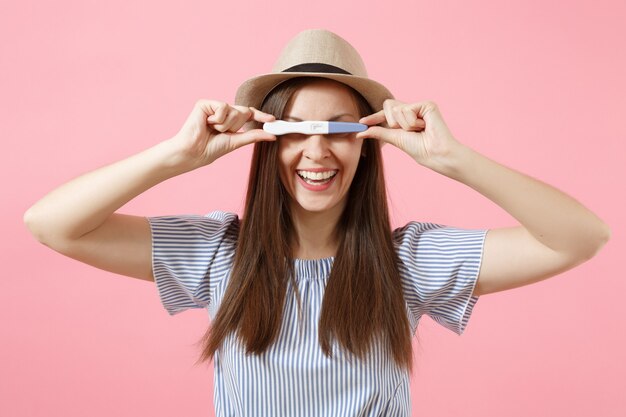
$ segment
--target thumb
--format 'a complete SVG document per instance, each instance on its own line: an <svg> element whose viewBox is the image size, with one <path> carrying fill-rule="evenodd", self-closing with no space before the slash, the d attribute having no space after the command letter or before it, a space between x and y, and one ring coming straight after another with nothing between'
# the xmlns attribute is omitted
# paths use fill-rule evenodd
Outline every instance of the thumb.
<svg viewBox="0 0 626 417"><path fill-rule="evenodd" d="M231 136L231 141L235 148L236 149L240 147L260 141L272 141L276 140L276 136L262 129L252 129L244 132L232 133Z"/></svg>
<svg viewBox="0 0 626 417"><path fill-rule="evenodd" d="M370 126L367 130L357 133L356 137L360 139L371 138L379 140L383 142L381 145L387 142L397 146L396 134L394 131L398 129L392 129L386 128L379 126Z"/></svg>

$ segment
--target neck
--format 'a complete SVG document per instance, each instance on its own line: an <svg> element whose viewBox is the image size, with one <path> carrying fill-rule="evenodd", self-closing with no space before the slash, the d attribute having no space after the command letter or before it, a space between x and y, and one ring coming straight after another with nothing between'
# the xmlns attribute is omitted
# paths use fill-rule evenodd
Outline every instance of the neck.
<svg viewBox="0 0 626 417"><path fill-rule="evenodd" d="M338 248L338 239L336 235L336 228L341 214L343 210L343 204L338 205L326 211L314 212L305 210L300 207L292 207L293 224L295 229L294 255L295 258L306 259L317 259L335 256Z"/></svg>

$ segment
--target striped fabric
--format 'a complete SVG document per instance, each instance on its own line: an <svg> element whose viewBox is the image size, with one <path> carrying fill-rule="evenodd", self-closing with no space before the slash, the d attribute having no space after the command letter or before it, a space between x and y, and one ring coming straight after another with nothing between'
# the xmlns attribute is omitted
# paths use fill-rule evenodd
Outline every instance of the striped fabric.
<svg viewBox="0 0 626 417"><path fill-rule="evenodd" d="M234 335L228 336L214 358L215 391L214 395L215 413L217 417L282 416L410 416L411 406L409 375L384 354L381 346L375 345L364 362L333 344L333 358L328 358L322 353L317 336L317 325L326 283L335 257L314 260L294 259L297 286L302 298L303 322L298 321L297 304L292 286L288 286L284 322L277 342L261 355L246 355L244 346L240 345ZM400 268L412 335L416 331L420 318L424 313L441 325L460 335L466 327L472 310L478 299L472 293L480 267L487 229L478 230L454 228L438 224L413 221L393 231L394 243L400 258ZM148 217L152 233L152 263L156 284L162 304L171 316L190 308L206 308L211 320L215 317L227 285L239 230L239 219L236 214L222 211L214 211L205 215L180 215Z"/></svg>

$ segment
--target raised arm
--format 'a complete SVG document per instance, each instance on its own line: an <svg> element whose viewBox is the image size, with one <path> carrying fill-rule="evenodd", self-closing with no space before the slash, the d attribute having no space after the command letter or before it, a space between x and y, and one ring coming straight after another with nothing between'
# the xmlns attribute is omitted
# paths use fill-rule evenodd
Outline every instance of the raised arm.
<svg viewBox="0 0 626 417"><path fill-rule="evenodd" d="M417 162L441 174L463 183L479 192L504 209L520 222L520 226L488 230L485 240L482 262L474 295L481 295L510 289L534 283L570 269L594 256L610 237L610 229L601 219L573 198L545 183L495 162L457 141L444 122L436 104L430 101L408 104L393 100L386 100L383 110L361 119L361 123L371 125L366 131L357 133L357 138L371 137L391 143L406 152ZM372 126L384 122L388 127Z"/></svg>
<svg viewBox="0 0 626 417"><path fill-rule="evenodd" d="M145 280L153 280L151 261L151 235L149 223L145 217L115 213L119 208L138 195L165 180L211 163L216 159L244 145L260 140L275 140L275 136L258 129L235 134L244 123L252 118L258 121L269 121L275 117L254 109L241 106L230 106L226 103L200 99L177 135L135 155L79 176L55 189L38 201L24 213L24 221L30 231L37 240L56 251L77 260L105 270Z"/></svg>
<svg viewBox="0 0 626 417"><path fill-rule="evenodd" d="M611 237L609 227L597 216L572 197L545 183L496 162L467 147L461 147L450 155L450 162L446 175L471 187L500 206L520 222L520 226L489 230L485 239L484 255L474 295L481 295L510 289L534 283L566 271L593 257Z"/></svg>

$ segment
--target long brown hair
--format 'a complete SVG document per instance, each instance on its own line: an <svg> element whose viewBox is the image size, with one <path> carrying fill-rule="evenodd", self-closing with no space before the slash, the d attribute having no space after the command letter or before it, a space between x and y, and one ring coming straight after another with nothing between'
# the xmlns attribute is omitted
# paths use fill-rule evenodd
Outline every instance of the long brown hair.
<svg viewBox="0 0 626 417"><path fill-rule="evenodd" d="M365 139L362 148L366 156L361 158L348 193L347 203L338 223L339 245L325 290L319 321L319 343L325 355L332 358L330 342L333 335L343 347L362 359L369 349L373 339L382 340L385 332L388 346L397 364L412 372L413 359L410 327L390 227L381 151L376 139ZM291 244L294 231L289 208L289 196L280 179L277 153L278 141L262 141L254 143L244 214L242 218L231 277L216 316L199 343L203 343L203 351L198 362L211 360L224 339L231 332L237 332L248 353L262 353L276 340L281 327L288 279L292 282L301 315L301 301L293 273L292 252ZM320 79L313 77L296 77L282 83L272 90L259 109L281 119L286 106L294 92L304 84ZM357 91L346 85L341 84L351 91L358 107L361 117L373 113L370 105ZM254 128L261 128L261 123L255 122Z"/></svg>

